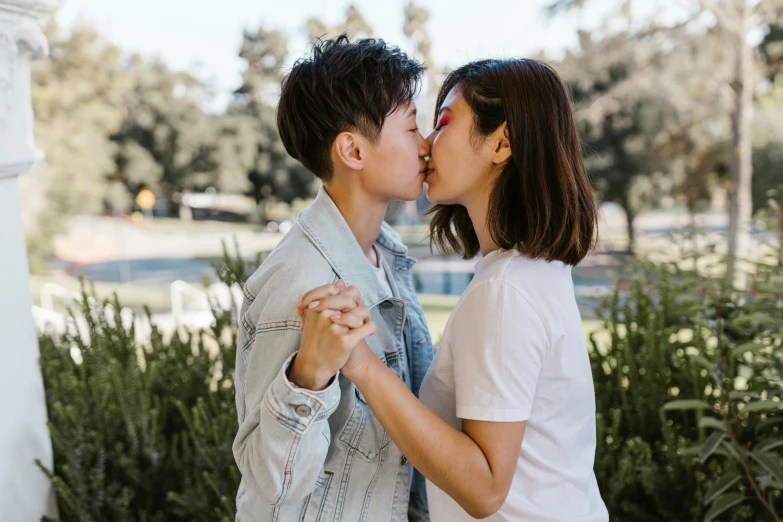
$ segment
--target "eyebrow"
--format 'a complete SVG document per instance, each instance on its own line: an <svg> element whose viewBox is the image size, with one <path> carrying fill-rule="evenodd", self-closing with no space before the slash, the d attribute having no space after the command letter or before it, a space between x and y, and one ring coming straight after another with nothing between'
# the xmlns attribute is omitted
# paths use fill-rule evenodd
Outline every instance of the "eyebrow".
<svg viewBox="0 0 783 522"><path fill-rule="evenodd" d="M406 117L415 116L417 113L417 108L412 108L408 113L406 116Z"/></svg>
<svg viewBox="0 0 783 522"><path fill-rule="evenodd" d="M443 111L453 112L448 106L444 106L439 109L438 114L439 116Z"/></svg>

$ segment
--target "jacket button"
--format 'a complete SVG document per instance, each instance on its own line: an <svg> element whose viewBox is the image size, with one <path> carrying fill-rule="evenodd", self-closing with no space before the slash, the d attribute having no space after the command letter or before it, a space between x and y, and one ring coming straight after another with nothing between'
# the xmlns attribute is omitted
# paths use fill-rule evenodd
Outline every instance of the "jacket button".
<svg viewBox="0 0 783 522"><path fill-rule="evenodd" d="M386 310L393 308L394 304L390 301L385 301L381 303L381 307Z"/></svg>
<svg viewBox="0 0 783 522"><path fill-rule="evenodd" d="M311 413L311 408L304 404L303 404L296 406L295 413L301 417L306 417L310 415Z"/></svg>
<svg viewBox="0 0 783 522"><path fill-rule="evenodd" d="M400 461L401 465L403 465L407 464L408 460L406 456L404 455L402 455Z"/></svg>

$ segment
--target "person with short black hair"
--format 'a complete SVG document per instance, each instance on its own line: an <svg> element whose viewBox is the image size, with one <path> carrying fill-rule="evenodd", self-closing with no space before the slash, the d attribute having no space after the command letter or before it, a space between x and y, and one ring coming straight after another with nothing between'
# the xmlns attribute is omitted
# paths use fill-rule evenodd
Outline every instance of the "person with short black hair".
<svg viewBox="0 0 783 522"><path fill-rule="evenodd" d="M353 41L344 36L315 44L311 56L297 61L283 81L277 116L278 129L286 150L324 182L313 204L300 214L294 226L246 283L238 336L235 384L239 428L232 447L242 478L237 497L237 520L265 522L351 521L396 522L427 520L425 484L371 412L361 393L339 371L349 354L344 348L364 338L375 357L384 363L409 392L416 395L432 358L432 345L412 279L413 259L397 233L383 221L390 199L415 200L422 194L429 145L417 128L415 100L424 67L382 40L368 39ZM362 319L363 325L354 329L330 327L328 336L319 331L331 324L330 313L317 313L303 326L295 305L306 290L329 283L340 289L344 306Z"/></svg>

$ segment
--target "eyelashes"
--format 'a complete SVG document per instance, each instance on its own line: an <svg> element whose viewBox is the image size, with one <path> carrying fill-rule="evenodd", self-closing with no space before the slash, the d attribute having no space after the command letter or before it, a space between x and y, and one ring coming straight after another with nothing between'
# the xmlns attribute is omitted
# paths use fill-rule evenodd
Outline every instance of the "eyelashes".
<svg viewBox="0 0 783 522"><path fill-rule="evenodd" d="M446 116L442 116L437 125L435 129L436 130L440 130L443 126L448 124L450 119Z"/></svg>

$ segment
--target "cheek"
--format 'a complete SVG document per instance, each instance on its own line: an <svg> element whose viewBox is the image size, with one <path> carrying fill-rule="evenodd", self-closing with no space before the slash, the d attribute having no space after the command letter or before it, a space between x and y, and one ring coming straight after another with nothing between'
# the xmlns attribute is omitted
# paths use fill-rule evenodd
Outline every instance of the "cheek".
<svg viewBox="0 0 783 522"><path fill-rule="evenodd" d="M384 155L385 159L399 165L408 165L418 162L418 144L412 134L402 137L391 142L387 142Z"/></svg>
<svg viewBox="0 0 783 522"><path fill-rule="evenodd" d="M447 132L440 135L434 142L431 150L431 154L439 172L443 170L449 177L457 173L456 167L463 165L466 155L464 148L455 135Z"/></svg>
<svg viewBox="0 0 783 522"><path fill-rule="evenodd" d="M460 136L451 136L447 133L439 136L432 145L432 156L438 171L437 176L438 192L453 193L460 193L469 189L475 180L476 175L474 171L476 158L470 143L455 139Z"/></svg>

